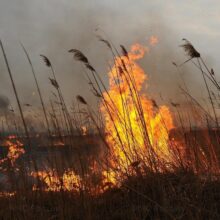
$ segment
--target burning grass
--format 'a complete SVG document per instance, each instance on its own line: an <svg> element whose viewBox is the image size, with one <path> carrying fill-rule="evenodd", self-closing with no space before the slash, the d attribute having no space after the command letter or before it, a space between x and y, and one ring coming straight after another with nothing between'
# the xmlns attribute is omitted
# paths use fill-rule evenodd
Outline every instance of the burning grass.
<svg viewBox="0 0 220 220"><path fill-rule="evenodd" d="M109 78L109 88L104 84L100 75L82 52L76 49L68 50L73 54L75 59L83 63L87 72L85 73L92 92L99 101L99 108L98 113L90 106L85 98L80 95L76 95L77 103L73 104L71 111L66 104L61 89L51 62L46 56L42 56L52 75L49 79L54 90L50 103L51 109L46 108L32 64L30 57L24 47L23 48L30 63L41 103L43 115L46 121L47 135L32 134L25 119L12 75L2 43L1 44L18 105L25 133L18 132L17 125L15 130L19 136L2 136L2 146L8 149L5 157L1 159L2 171L2 181L0 180L2 192L0 198L2 202L0 214L3 218L20 219L133 219L216 219L220 218L219 200L220 184L219 173L219 135L218 118L214 103L218 101L211 92L210 84L218 90L219 85L213 70L208 68L198 51L186 39L183 47L189 56L188 62L192 62L201 72L209 98L213 113L208 112L190 93L186 85L180 88L184 93L190 106L191 114L186 120L179 103L161 104L144 94L142 90L147 80L147 75L139 65L138 60L143 58L150 49L139 44L134 44L129 51L121 44L121 53L107 40L99 37L99 40L105 44L111 52L113 58L111 67L108 74ZM205 124L207 128L194 130L191 125L186 128L184 122L198 119L201 124ZM158 43L156 36L152 36L150 42L152 47ZM42 138L40 142L47 146L47 151L35 144Z"/></svg>

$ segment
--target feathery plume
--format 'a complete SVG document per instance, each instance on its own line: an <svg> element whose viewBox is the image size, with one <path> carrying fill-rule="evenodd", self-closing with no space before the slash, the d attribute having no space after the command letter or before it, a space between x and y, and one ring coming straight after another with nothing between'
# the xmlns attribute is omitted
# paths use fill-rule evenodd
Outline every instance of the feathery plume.
<svg viewBox="0 0 220 220"><path fill-rule="evenodd" d="M83 97L79 95L76 96L76 97L79 102L83 104L87 105L87 103Z"/></svg>
<svg viewBox="0 0 220 220"><path fill-rule="evenodd" d="M106 44L108 48L112 49L111 44L110 44L108 40L107 42L107 40L102 38L101 36L97 36L97 37L99 40L100 41Z"/></svg>
<svg viewBox="0 0 220 220"><path fill-rule="evenodd" d="M78 61L80 61L87 64L89 63L87 57L79 50L75 49L71 49L67 52L72 53L74 54L74 58Z"/></svg>
<svg viewBox="0 0 220 220"><path fill-rule="evenodd" d="M126 49L123 45L120 45L122 52L123 56L126 56L128 59L128 53Z"/></svg>
<svg viewBox="0 0 220 220"><path fill-rule="evenodd" d="M152 104L154 108L159 108L158 105L154 99L151 99Z"/></svg>
<svg viewBox="0 0 220 220"><path fill-rule="evenodd" d="M182 40L186 42L182 45L181 45L189 57L189 59L185 61L185 62L180 65L182 65L194 58L199 58L200 56L200 54L188 40L184 38L184 39Z"/></svg>
<svg viewBox="0 0 220 220"><path fill-rule="evenodd" d="M49 59L44 55L41 54L40 56L42 57L44 62L45 62L46 66L51 67L51 63Z"/></svg>
<svg viewBox="0 0 220 220"><path fill-rule="evenodd" d="M57 89L59 88L59 85L55 79L49 78L50 81L53 86Z"/></svg>
<svg viewBox="0 0 220 220"><path fill-rule="evenodd" d="M85 64L85 65L90 71L95 72L95 70L93 66L92 66L88 63Z"/></svg>

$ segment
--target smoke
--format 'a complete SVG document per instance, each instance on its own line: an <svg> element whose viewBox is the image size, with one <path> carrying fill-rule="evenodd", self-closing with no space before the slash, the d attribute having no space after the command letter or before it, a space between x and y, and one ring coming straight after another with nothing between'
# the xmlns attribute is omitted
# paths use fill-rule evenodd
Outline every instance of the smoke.
<svg viewBox="0 0 220 220"><path fill-rule="evenodd" d="M22 50L18 42L21 41L25 46L31 57L44 98L48 104L53 89L48 78L52 76L49 68L45 66L39 55L42 54L46 55L51 61L66 102L70 105L77 95L82 95L91 105L97 105L95 98L91 93L81 64L73 60L72 55L67 52L71 48L79 49L87 56L91 63L98 71L104 82L107 84L108 80L107 74L109 61L111 58L110 53L106 47L98 41L95 35L100 34L104 37L113 42L117 48L122 43L127 49L132 44L137 42L148 47L150 36L154 35L158 36L159 42L140 63L148 75L148 87L143 91L155 94L162 94L167 99L178 99L179 95L178 85L182 83L179 74L184 78L195 96L201 95L200 82L199 74L194 74L194 69L185 66L181 70L180 74L171 62L181 63L185 59L184 52L178 47L181 42L181 38L186 37L177 34L168 20L164 19L164 14L160 7L156 10L152 10L152 6L149 2L149 8L145 11L146 1L142 1L138 4L134 4L132 0L115 1L87 0L83 1L79 0L71 1L66 0L62 1L57 0L39 1L30 0L28 1L23 0L18 2L5 1L0 3L1 8L0 19L2 23L0 34L5 44L8 57L19 95L22 103L27 103L31 104L35 107L39 108L40 104L30 67ZM14 97L5 67L0 67L2 73L0 84L1 91L7 92L8 96L13 104L15 103ZM0 54L0 63L4 66L2 62L2 57ZM98 33L95 30L100 27Z"/></svg>
<svg viewBox="0 0 220 220"><path fill-rule="evenodd" d="M9 108L10 103L9 99L5 96L4 95L0 95L0 111L7 111Z"/></svg>

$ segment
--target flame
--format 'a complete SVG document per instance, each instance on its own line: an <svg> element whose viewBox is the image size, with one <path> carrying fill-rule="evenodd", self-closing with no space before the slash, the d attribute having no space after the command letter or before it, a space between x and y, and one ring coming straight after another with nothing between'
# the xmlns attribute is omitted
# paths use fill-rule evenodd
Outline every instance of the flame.
<svg viewBox="0 0 220 220"><path fill-rule="evenodd" d="M2 159L0 162L1 163L2 163L8 159L11 163L11 164L13 167L16 161L21 155L25 153L25 151L23 147L23 144L19 141L15 135L10 135L12 136L9 136L7 140L4 141L3 146L8 147L8 149L7 158Z"/></svg>
<svg viewBox="0 0 220 220"><path fill-rule="evenodd" d="M104 191L110 187L112 186L116 187L119 186L116 175L116 173L111 170L107 171L105 170L103 171L102 172L102 176L103 178L102 183L104 187L104 188L103 192Z"/></svg>
<svg viewBox="0 0 220 220"><path fill-rule="evenodd" d="M61 147L65 146L65 143L62 141L55 141L57 142L53 143L53 146L57 147Z"/></svg>
<svg viewBox="0 0 220 220"><path fill-rule="evenodd" d="M45 183L46 187L45 186L45 191L62 191L60 190L69 191L78 191L79 189L81 180L79 176L74 173L74 171L70 170L66 170L61 177L58 175L56 171L53 170L45 171L46 170L42 171L32 172L31 175L32 177L37 178L43 182ZM33 190L37 190L38 188L35 184L33 187Z"/></svg>
<svg viewBox="0 0 220 220"><path fill-rule="evenodd" d="M83 190L88 189L91 195L97 195L101 193L114 186L117 186L117 184L114 177L114 173L105 171L102 172L102 181L98 184L92 183L92 179L95 173L98 177L98 171L100 170L95 169L90 171L92 172L92 173L85 175L83 181L80 176L75 174L76 173L72 170L68 170L64 172L61 176L54 170L47 170L49 171L44 170L35 172L31 172L30 176L37 178L43 183L44 183L44 186L40 187L36 185L32 186L32 190L35 191L40 189L46 191L60 192L61 190L65 191L69 191L78 192L83 189Z"/></svg>
<svg viewBox="0 0 220 220"><path fill-rule="evenodd" d="M85 126L81 126L82 135L84 136L87 135L87 127Z"/></svg>
<svg viewBox="0 0 220 220"><path fill-rule="evenodd" d="M174 126L170 110L166 105L158 106L155 101L150 100L145 94L141 93L141 91L147 79L147 76L142 68L136 63L139 59L143 58L148 49L138 44L131 45L131 51L126 55L115 58L114 64L108 74L109 76L109 90L103 93L104 100L101 105L101 110L105 119L105 125L106 139L112 155L112 162L114 166L122 171L127 172L135 161L141 161L147 164L151 159L152 155L156 155L158 159L168 162L172 162L172 155L169 148L169 132ZM155 44L157 42L156 37L151 37L151 44Z"/></svg>
<svg viewBox="0 0 220 220"><path fill-rule="evenodd" d="M0 198L5 197L12 197L16 195L16 192L0 192Z"/></svg>

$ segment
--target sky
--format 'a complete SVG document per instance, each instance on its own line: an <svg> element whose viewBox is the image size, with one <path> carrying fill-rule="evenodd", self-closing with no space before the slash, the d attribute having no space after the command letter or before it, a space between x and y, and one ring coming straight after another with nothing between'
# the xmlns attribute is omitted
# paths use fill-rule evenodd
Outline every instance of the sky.
<svg viewBox="0 0 220 220"><path fill-rule="evenodd" d="M31 57L44 97L47 101L51 95L52 88L48 79L51 75L50 71L43 63L39 55L43 54L49 57L54 67L58 80L67 102L71 103L75 96L79 94L85 97L90 102L94 103L94 99L91 94L84 76L82 67L78 62L74 61L68 50L72 48L77 48L87 55L90 61L100 73L107 85L107 67L110 57L109 51L96 38L96 29L99 28L99 34L106 36L117 46L123 44L128 48L134 43L139 43L148 46L151 35L158 36L159 43L140 63L148 75L148 86L144 89L152 95L163 93L169 99L175 99L179 93L178 89L179 77L171 62L180 63L185 60L184 52L180 47L183 38L189 39L211 67L213 67L217 75L220 65L218 61L220 28L220 1L216 0L135 0L17 0L0 0L0 37L4 45L22 103L28 103L39 106L39 99L36 94L36 90L30 68L21 47L20 42L24 44ZM202 88L203 84L201 76L194 68L187 64L182 73L189 86L192 93L196 96L207 96ZM6 96L15 107L15 100L2 55L0 52L0 96Z"/></svg>

